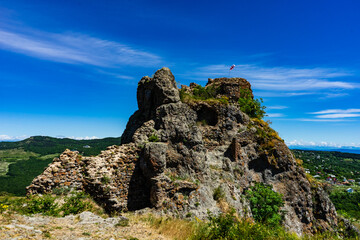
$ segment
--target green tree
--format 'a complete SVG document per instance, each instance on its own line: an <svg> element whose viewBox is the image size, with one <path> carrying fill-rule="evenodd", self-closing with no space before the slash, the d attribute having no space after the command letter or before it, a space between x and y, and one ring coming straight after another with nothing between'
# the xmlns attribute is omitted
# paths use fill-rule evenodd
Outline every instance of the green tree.
<svg viewBox="0 0 360 240"><path fill-rule="evenodd" d="M252 213L255 221L271 225L277 225L281 223L283 217L280 212L280 208L285 205L281 194L274 192L271 185L266 185L262 183L257 183L252 187L246 191L246 196L249 200Z"/></svg>
<svg viewBox="0 0 360 240"><path fill-rule="evenodd" d="M263 102L262 98L258 99L254 99L252 96L251 91L247 89L241 89L240 92L240 97L238 101L239 107L240 105L240 110L247 114L251 117L253 118L257 118L261 119L265 116L266 112L265 111L266 107L261 105Z"/></svg>

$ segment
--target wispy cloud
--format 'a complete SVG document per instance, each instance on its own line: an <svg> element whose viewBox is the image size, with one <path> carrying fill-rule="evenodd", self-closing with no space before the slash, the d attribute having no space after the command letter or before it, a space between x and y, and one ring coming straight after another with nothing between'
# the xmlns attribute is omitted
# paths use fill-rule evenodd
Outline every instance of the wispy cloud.
<svg viewBox="0 0 360 240"><path fill-rule="evenodd" d="M100 138L96 136L92 136L78 137L73 136L69 137L65 137L68 138L76 140L89 140L98 139Z"/></svg>
<svg viewBox="0 0 360 240"><path fill-rule="evenodd" d="M294 119L292 120L307 122L350 122L355 120L341 119L327 119L311 118L297 118L299 119Z"/></svg>
<svg viewBox="0 0 360 240"><path fill-rule="evenodd" d="M334 119L351 118L360 117L360 109L328 109L320 111L316 112L309 113L311 114L318 115L314 117L316 118L325 119Z"/></svg>
<svg viewBox="0 0 360 240"><path fill-rule="evenodd" d="M360 143L356 143L340 144L332 142L321 141L321 142L306 141L302 140L293 140L291 141L286 141L286 143L288 146L297 147L295 146L310 147L323 147L342 148L349 148L360 147Z"/></svg>
<svg viewBox="0 0 360 240"><path fill-rule="evenodd" d="M347 114L340 113L336 114L329 114L319 115L315 117L318 118L328 118L326 119L332 118L330 119L335 118L333 119L342 118L347 118L360 117L360 114Z"/></svg>
<svg viewBox="0 0 360 240"><path fill-rule="evenodd" d="M0 141L15 141L22 140L28 137L28 136L25 135L21 136L14 136L4 135L0 135Z"/></svg>
<svg viewBox="0 0 360 240"><path fill-rule="evenodd" d="M280 106L267 106L266 109L271 110L275 109L276 110L280 110L288 108L287 106L282 106L278 105Z"/></svg>
<svg viewBox="0 0 360 240"><path fill-rule="evenodd" d="M356 113L360 113L360 109L326 109L328 110L324 110L316 112L312 112L311 114L339 114Z"/></svg>
<svg viewBox="0 0 360 240"><path fill-rule="evenodd" d="M285 115L281 113L268 113L267 116L270 117L274 117L272 118L279 117L284 117Z"/></svg>
<svg viewBox="0 0 360 240"><path fill-rule="evenodd" d="M340 148L344 148L348 147L351 148L356 147L360 147L360 143L356 143L340 144L332 142L321 141L321 142L306 141L300 140L293 140L291 141L286 141L286 143L288 146L292 146L294 147L298 146L307 147L327 147Z"/></svg>
<svg viewBox="0 0 360 240"><path fill-rule="evenodd" d="M272 90L290 92L304 91L306 92L325 89L352 89L360 87L358 84L344 81L334 80L336 78L352 76L351 72L340 69L332 68L297 68L275 67L268 67L247 64L243 65L238 65L230 73L232 77L243 77L249 79L254 89L265 90ZM214 77L227 76L229 73L229 66L222 64L217 65L211 65L199 68L195 70L197 77L201 76L208 77Z"/></svg>
<svg viewBox="0 0 360 240"><path fill-rule="evenodd" d="M117 67L122 65L127 66L152 66L161 62L161 58L155 54L149 52L136 47L114 41L99 38L77 33L61 33L63 34L44 32L30 32L22 33L0 29L0 48L6 50L15 52L42 59L58 62L78 64L85 64L103 67Z"/></svg>
<svg viewBox="0 0 360 240"><path fill-rule="evenodd" d="M325 96L321 97L321 99L337 98L340 97L348 96L350 94L346 93L326 93Z"/></svg>

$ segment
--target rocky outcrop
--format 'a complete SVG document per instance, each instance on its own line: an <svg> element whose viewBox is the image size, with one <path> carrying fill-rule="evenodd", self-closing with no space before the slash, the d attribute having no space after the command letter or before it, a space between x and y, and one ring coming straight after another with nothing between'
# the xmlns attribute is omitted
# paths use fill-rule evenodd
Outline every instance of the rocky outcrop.
<svg viewBox="0 0 360 240"><path fill-rule="evenodd" d="M88 192L109 211L122 211L143 209L149 207L156 211L183 217L191 215L200 218L206 218L208 210L215 212L223 211L226 205L235 208L241 216L251 215L249 204L244 196L246 190L256 182L271 184L274 190L282 194L285 201L285 227L299 234L312 231L314 223L320 224L323 229L330 229L337 224L336 209L321 188L314 189L307 179L303 170L296 162L290 150L264 120L252 119L241 111L237 102L243 91L248 91L252 97L251 84L242 78L228 78L210 79L205 89L211 90L211 98L196 97L194 92L203 89L192 83L189 87L183 86L181 90L177 89L174 77L169 69L163 68L155 73L154 77L144 77L139 81L137 95L139 109L131 117L122 136L122 145L110 147L98 156L78 158L77 153L67 151L50 165L43 174L36 178L28 188L29 193L51 192L55 188L68 185ZM221 203L213 198L214 189L221 189L225 198ZM55 175L56 167L63 175Z"/></svg>

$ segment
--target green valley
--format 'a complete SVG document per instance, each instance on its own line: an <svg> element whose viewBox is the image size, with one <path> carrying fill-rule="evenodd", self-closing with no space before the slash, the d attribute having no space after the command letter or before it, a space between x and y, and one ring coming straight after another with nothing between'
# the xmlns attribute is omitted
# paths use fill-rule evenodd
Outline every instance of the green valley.
<svg viewBox="0 0 360 240"><path fill-rule="evenodd" d="M297 158L302 160L302 164L307 174L310 175L323 185L325 189L328 193L330 198L334 204L338 213L349 219L360 220L360 161L360 154L338 152L334 151L295 150L291 150Z"/></svg>
<svg viewBox="0 0 360 240"><path fill-rule="evenodd" d="M109 145L120 145L120 137L116 138L110 138L86 140L77 140L65 138L61 139L44 136L34 136L18 142L0 142L0 192L5 192L20 196L25 194L25 187L29 185L34 178L41 173L48 164L52 162L53 158L59 156L65 149L69 149L78 151L84 156L97 155Z"/></svg>

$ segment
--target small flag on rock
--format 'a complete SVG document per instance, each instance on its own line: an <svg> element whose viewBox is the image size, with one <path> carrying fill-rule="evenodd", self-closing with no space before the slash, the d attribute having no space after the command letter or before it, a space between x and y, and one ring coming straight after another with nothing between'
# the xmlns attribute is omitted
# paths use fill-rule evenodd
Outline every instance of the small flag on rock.
<svg viewBox="0 0 360 240"><path fill-rule="evenodd" d="M230 68L230 70L233 70L235 67L234 63Z"/></svg>

